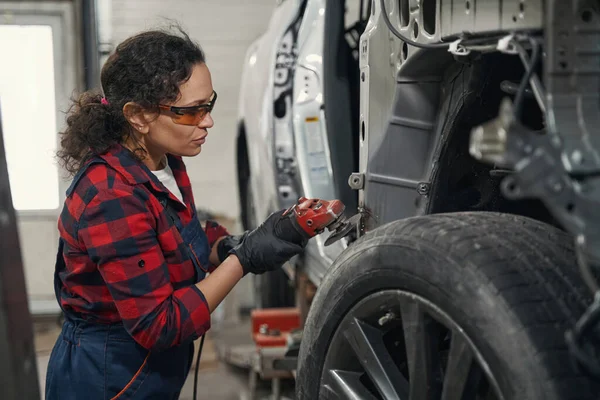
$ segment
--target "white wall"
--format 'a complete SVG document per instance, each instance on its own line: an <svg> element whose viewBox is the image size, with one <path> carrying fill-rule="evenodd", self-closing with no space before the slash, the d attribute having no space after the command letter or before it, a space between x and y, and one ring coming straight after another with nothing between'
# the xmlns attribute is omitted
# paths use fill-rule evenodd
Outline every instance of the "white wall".
<svg viewBox="0 0 600 400"><path fill-rule="evenodd" d="M247 47L265 30L272 12L276 4L275 0L178 0L112 0L112 41L114 45L139 31L168 25L166 18L176 20L203 49L207 57L207 64L212 72L213 84L219 95L218 102L213 113L215 125L209 132L209 136L201 154L197 157L185 159L193 186L197 206L210 212L232 218L237 218L239 213L236 183L235 156L235 140L237 125L237 105L243 60Z"/></svg>

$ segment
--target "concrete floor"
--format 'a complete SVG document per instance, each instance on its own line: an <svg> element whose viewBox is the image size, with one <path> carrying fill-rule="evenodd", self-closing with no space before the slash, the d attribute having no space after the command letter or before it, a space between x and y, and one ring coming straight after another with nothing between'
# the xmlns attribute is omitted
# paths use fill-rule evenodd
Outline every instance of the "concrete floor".
<svg viewBox="0 0 600 400"><path fill-rule="evenodd" d="M209 333L205 341L199 371L197 400L215 399L230 400L252 400L248 389L249 375L247 370L232 367L221 362L218 358L213 341ZM41 398L43 398L47 366L52 348L60 332L60 328L56 321L35 322L34 329L38 374ZM192 369L183 388L180 398L182 400L192 400L195 369ZM262 382L260 389L257 393L256 400L269 399L268 383ZM286 393L287 399L291 397L291 393ZM197 341L196 350L199 343Z"/></svg>

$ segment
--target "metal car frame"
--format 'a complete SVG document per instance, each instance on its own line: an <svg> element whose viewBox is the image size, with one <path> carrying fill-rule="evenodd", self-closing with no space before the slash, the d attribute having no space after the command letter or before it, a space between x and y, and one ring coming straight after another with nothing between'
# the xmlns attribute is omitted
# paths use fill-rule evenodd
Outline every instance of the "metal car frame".
<svg viewBox="0 0 600 400"><path fill-rule="evenodd" d="M599 140L592 130L598 126L599 67L600 5L594 0L563 2L556 0L469 0L461 1L429 0L373 0L369 6L370 17L359 46L360 102L357 170L348 177L348 184L358 195L356 207L363 217L356 236L387 223L412 216L467 209L466 203L457 200L462 194L450 182L457 181L456 170L478 169L474 177L492 175L498 187L484 189L481 182L471 182L481 195L480 203L502 203L492 210L524 215L564 228L575 236L578 255L576 263L597 300L567 337L572 353L587 371L600 375L589 342L590 334L600 319L600 298L594 265L600 254L595 210L598 200ZM324 117L334 97L327 95L327 42L321 43L326 19L337 3L333 0L298 2L295 23L288 23L288 40L280 40L280 49L265 61L268 71L285 76L278 85L272 78L274 92L261 101L263 126L268 126L268 158L260 153L260 141L248 146L254 176L251 183L261 192L259 219L275 208L289 206L301 194L309 197L336 198L335 183L341 183L332 162L332 121ZM454 68L490 54L512 59L510 63L516 83L509 80L498 82L500 89L515 99L501 101L494 118L476 121L460 134L447 132L447 118L463 106L442 101L443 84ZM316 286L327 273L328 266L353 238L330 248L323 246L323 237L312 241L300 269ZM545 125L536 129L523 121L523 97L534 99L536 117L545 120ZM251 136L246 125L238 142L247 145ZM277 67L270 71L269 62Z"/></svg>
<svg viewBox="0 0 600 400"><path fill-rule="evenodd" d="M359 234L386 223L411 216L447 211L456 193L449 192L445 183L449 175L448 154L454 151L457 138L444 135L444 124L438 122L446 116L451 105L440 103L443 76L452 64L469 62L471 58L490 53L509 54L524 65L524 73L519 83L503 82L503 90L516 96L513 102L504 98L499 108L497 118L474 125L465 137L472 165L478 161L491 167L490 173L500 178L500 196L513 201L540 200L539 206L551 215L537 218L561 227L574 235L578 258L574 261L596 299L574 329L566 334L572 354L587 372L600 377L597 348L592 345L600 320L600 294L596 261L600 255L598 219L600 156L600 137L597 133L600 117L600 50L600 3L592 0L565 1L555 0L488 0L451 2L442 0L398 1L379 0L374 2L373 14L361 39L360 168L350 179L350 185L359 192L359 209L364 216ZM532 129L523 122L523 96L533 97L546 124L540 129ZM543 60L542 75L536 71Z"/></svg>

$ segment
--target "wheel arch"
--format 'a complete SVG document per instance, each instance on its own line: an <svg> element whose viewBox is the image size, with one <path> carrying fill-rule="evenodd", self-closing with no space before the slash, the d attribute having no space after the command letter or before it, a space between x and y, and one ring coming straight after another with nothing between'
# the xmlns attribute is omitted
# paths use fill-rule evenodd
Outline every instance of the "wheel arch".
<svg viewBox="0 0 600 400"><path fill-rule="evenodd" d="M469 155L469 141L472 128L497 116L501 99L509 95L500 89L502 83L510 82L518 83L524 71L522 64L518 58L500 54L490 54L476 60L477 65L462 65L455 63L454 68L472 68L467 74L471 80L460 99L462 103L458 108L458 112L447 121L448 125L441 132L431 157L430 187L424 213L428 214L469 211L491 211L524 216L562 228L541 201L532 199L517 201L506 199L501 192L500 185L502 178L511 172L497 169L492 165L483 164ZM527 124L537 129L543 128L543 116L534 99L530 98L526 105Z"/></svg>

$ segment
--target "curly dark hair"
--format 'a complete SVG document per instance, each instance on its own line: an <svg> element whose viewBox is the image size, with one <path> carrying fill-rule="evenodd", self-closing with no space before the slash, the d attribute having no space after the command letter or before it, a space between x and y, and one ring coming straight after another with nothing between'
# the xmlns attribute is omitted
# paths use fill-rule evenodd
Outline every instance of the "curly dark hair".
<svg viewBox="0 0 600 400"><path fill-rule="evenodd" d="M101 70L101 83L107 103L103 103L101 90L87 91L74 100L66 119L67 127L61 134L61 147L57 154L60 163L70 174L75 174L88 159L95 154L101 154L116 143L123 143L131 133L131 128L123 113L123 106L129 102L134 102L148 110L156 110L159 103L175 101L180 94L179 86L189 79L194 65L205 62L204 52L181 28L177 27L179 35L165 30L155 30L143 32L127 39L118 45L114 53L108 59Z"/></svg>

